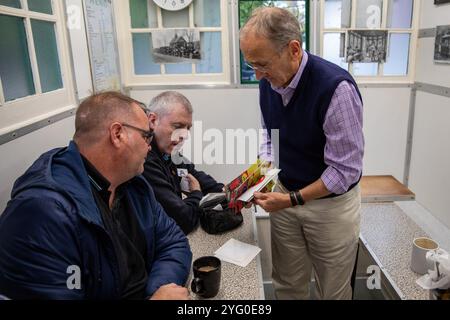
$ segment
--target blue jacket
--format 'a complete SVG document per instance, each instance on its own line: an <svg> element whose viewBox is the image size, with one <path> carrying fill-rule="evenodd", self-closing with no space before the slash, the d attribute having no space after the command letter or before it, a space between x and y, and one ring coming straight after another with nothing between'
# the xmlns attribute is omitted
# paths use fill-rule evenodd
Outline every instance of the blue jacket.
<svg viewBox="0 0 450 320"><path fill-rule="evenodd" d="M76 145L72 141L67 148L55 149L43 154L15 183L10 200L4 213L0 217L0 292L12 299L120 299L120 281L117 262L112 242L104 227L101 216L91 192L91 188L83 163ZM169 218L156 200L152 189L143 177L139 176L132 179L126 186L126 192L146 238L148 252L145 258L148 275L146 295L152 295L161 285L172 283L184 285L189 274L192 256L187 238L173 220ZM81 276L81 289L69 289L68 283L74 283L77 267Z"/></svg>

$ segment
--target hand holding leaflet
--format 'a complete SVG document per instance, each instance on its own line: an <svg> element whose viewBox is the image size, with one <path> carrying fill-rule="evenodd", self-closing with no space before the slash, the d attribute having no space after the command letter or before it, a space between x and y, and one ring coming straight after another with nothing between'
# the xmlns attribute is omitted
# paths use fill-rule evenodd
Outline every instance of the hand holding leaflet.
<svg viewBox="0 0 450 320"><path fill-rule="evenodd" d="M276 177L281 170L279 169L272 169L266 173L265 176L261 177L260 181L255 185L250 188L240 196L237 200L244 202L250 202L253 198L254 193L257 192L261 191L266 185Z"/></svg>
<svg viewBox="0 0 450 320"><path fill-rule="evenodd" d="M234 179L225 187L229 201L229 207L234 209L236 211L240 211L242 208L244 203L244 199L249 199L251 200L252 196L239 199L245 192L254 186L260 183L261 187L256 188L251 194L256 191L261 191L264 187L268 187L270 182L275 179L279 171L274 174L269 174L270 178L266 181L266 172L271 163L258 159L257 162L250 166L249 168Z"/></svg>

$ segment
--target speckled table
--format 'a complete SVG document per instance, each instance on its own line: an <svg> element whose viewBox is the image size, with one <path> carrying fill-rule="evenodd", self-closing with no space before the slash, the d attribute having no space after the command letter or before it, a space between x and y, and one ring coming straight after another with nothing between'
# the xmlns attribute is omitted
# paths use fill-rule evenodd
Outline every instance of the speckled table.
<svg viewBox="0 0 450 320"><path fill-rule="evenodd" d="M413 238L424 236L428 235L416 224L394 203L389 202L387 203L378 203L362 204L361 219L361 236L369 250L372 251L381 264L383 272L389 276L392 280L394 285L401 291L403 299L428 299L428 291L423 289L416 284L416 280L421 276L410 269L410 263Z"/></svg>
<svg viewBox="0 0 450 320"><path fill-rule="evenodd" d="M217 296L210 299L219 300L254 300L263 299L264 295L263 291L262 278L259 260L259 255L244 268L227 262L222 261L221 280L221 285L220 290ZM255 223L253 213L249 210L244 209L243 212L244 221L242 225L236 229L219 235L211 235L207 233L200 227L195 231L187 236L188 237L193 255L193 261L197 258L202 256L211 255L231 238L250 244L256 245L255 234ZM189 291L192 277L192 267L188 283ZM192 299L200 299L194 293L190 292Z"/></svg>

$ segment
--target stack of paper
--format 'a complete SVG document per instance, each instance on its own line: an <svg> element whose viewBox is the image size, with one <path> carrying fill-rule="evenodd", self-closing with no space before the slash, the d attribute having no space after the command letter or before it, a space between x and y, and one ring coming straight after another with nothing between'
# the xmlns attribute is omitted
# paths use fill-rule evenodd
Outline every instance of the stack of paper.
<svg viewBox="0 0 450 320"><path fill-rule="evenodd" d="M256 256L261 250L259 247L252 245L233 239L229 240L221 247L215 252L215 256L224 261L232 263L238 265L242 267L246 267Z"/></svg>

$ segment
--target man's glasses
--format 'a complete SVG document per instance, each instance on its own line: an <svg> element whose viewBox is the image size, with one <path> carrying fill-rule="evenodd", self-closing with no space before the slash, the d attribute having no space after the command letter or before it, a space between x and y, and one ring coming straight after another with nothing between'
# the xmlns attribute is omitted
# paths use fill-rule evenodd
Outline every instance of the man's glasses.
<svg viewBox="0 0 450 320"><path fill-rule="evenodd" d="M244 61L247 67L255 71L258 71L262 73L267 73L271 68L275 56L280 56L281 53L284 49L289 43L285 45L284 45L281 50L275 53L272 56L269 60L268 62L263 65L261 65L257 63L253 63L253 64L246 61Z"/></svg>
<svg viewBox="0 0 450 320"><path fill-rule="evenodd" d="M126 127L139 131L144 139L148 145L150 145L152 141L154 136L154 132L151 130L146 130L130 125L126 123L121 123L122 126Z"/></svg>
<svg viewBox="0 0 450 320"><path fill-rule="evenodd" d="M262 73L267 73L270 69L271 62L269 62L263 66L256 63L254 64L248 63L250 62L245 61L245 65L249 68L255 71L258 71Z"/></svg>

